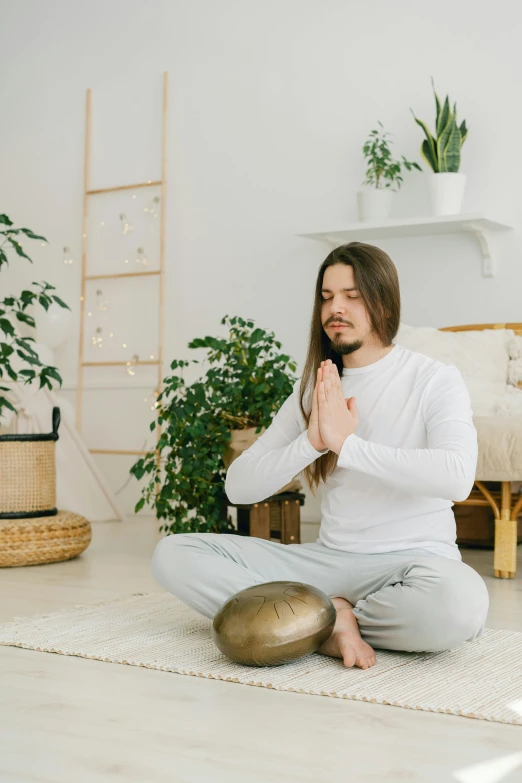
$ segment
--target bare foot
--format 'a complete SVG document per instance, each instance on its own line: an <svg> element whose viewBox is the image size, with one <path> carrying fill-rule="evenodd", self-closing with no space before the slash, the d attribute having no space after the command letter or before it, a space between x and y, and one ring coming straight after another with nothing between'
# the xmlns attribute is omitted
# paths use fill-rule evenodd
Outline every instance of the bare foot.
<svg viewBox="0 0 522 783"><path fill-rule="evenodd" d="M353 607L346 599L340 598L331 599L337 611L337 616L334 629L331 635L320 647L317 652L328 656L342 658L346 667L356 666L363 669L371 668L376 662L374 649L361 638L357 621L352 611Z"/></svg>

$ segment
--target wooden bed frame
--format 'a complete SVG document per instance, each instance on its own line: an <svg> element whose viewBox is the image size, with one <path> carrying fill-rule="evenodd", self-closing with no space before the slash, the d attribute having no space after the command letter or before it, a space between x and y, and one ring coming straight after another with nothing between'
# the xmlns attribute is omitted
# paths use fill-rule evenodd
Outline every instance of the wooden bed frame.
<svg viewBox="0 0 522 783"><path fill-rule="evenodd" d="M495 516L494 574L497 578L514 578L516 574L517 554L517 518L522 508L522 493L512 508L512 494L511 481L500 481L500 492L489 491L481 481L475 481L474 488L466 500L462 501L455 501L455 505L482 506L491 505ZM461 331L491 329L511 329L518 335L522 335L522 323L496 323L494 324L474 324L449 327L441 327L439 331ZM522 381L518 384L522 389Z"/></svg>

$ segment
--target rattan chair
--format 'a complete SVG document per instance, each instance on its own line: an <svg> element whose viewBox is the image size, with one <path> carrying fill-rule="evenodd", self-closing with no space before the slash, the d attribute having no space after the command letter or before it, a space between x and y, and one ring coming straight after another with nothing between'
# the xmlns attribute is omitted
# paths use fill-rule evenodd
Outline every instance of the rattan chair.
<svg viewBox="0 0 522 783"><path fill-rule="evenodd" d="M511 480L500 480L500 493L495 493L488 490L481 481L475 480L474 486L479 492L474 489L465 501L455 501L455 505L482 506L490 505L495 515L494 572L496 578L514 578L516 574L517 556L517 518L522 509L522 493L512 507L512 491ZM522 335L522 323L497 323L495 324L474 324L445 327L441 327L439 331L461 331L491 329L512 329L516 335ZM518 384L522 389L522 381ZM480 450L480 436L479 438L479 452ZM500 509L498 504L497 499L500 503Z"/></svg>

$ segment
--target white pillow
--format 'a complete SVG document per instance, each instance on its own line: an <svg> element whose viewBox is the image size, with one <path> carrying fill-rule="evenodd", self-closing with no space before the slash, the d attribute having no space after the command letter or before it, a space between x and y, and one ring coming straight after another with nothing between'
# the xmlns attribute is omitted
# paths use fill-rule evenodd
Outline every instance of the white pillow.
<svg viewBox="0 0 522 783"><path fill-rule="evenodd" d="M508 366L508 383L519 388L519 383L522 382L522 336L516 334L509 342L508 346L510 358Z"/></svg>
<svg viewBox="0 0 522 783"><path fill-rule="evenodd" d="M499 394L503 394L508 380L508 366L510 359L508 346L514 334L513 329L492 329L461 331L460 332L442 331L434 327L412 327L401 322L399 330L393 342L397 342L405 347L439 360L445 364L454 365L460 370L469 388L480 392L481 396Z"/></svg>

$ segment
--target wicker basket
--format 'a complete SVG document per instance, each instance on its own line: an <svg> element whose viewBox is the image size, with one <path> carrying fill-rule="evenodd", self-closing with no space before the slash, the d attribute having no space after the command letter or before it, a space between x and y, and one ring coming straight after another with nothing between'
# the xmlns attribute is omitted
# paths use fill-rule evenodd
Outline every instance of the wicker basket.
<svg viewBox="0 0 522 783"><path fill-rule="evenodd" d="M85 550L91 541L92 532L90 523L83 517L72 512L60 511L55 515L38 519L14 519L0 520L0 567L33 565L63 561L75 557Z"/></svg>
<svg viewBox="0 0 522 783"><path fill-rule="evenodd" d="M57 514L56 499L55 445L58 438L58 430L60 422L60 409L54 406L52 417L53 432L45 434L6 434L0 436L0 519L21 519L47 517Z"/></svg>

